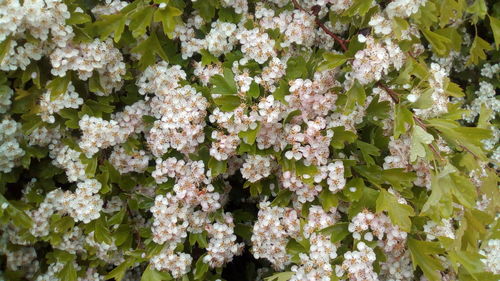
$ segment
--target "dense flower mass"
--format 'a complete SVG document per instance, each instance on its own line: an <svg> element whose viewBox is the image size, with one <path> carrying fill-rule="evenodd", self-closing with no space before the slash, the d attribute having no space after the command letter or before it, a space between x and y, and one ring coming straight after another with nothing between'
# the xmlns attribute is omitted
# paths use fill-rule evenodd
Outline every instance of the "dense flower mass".
<svg viewBox="0 0 500 281"><path fill-rule="evenodd" d="M125 0L0 0L0 280L75 281L97 280L324 281L381 281L500 280L499 210L500 114L500 4L490 0Z"/></svg>

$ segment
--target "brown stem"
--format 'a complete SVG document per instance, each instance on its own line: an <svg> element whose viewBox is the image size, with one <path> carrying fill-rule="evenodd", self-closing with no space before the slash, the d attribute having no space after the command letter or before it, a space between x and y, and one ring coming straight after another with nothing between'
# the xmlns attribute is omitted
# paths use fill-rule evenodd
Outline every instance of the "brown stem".
<svg viewBox="0 0 500 281"><path fill-rule="evenodd" d="M381 82L379 81L376 85L384 89L389 95L393 101L394 103L398 104L400 101L398 94L398 93L391 89ZM413 115L413 119L416 124L426 131L427 131L427 125L419 118ZM443 158L435 146L432 143L428 145L433 152L433 153L441 159L439 160L443 160Z"/></svg>
<svg viewBox="0 0 500 281"><path fill-rule="evenodd" d="M381 82L377 82L377 85L385 90L389 95L393 101L394 103L398 104L400 101L398 95L395 91L391 89Z"/></svg>
<svg viewBox="0 0 500 281"><path fill-rule="evenodd" d="M343 51L347 51L346 43L347 41L341 38L326 27L321 21L318 16L319 10L317 5L312 7L312 13L311 13L307 11L299 4L297 0L292 0L292 2L295 8L315 16L315 23L326 33L330 36L339 44Z"/></svg>

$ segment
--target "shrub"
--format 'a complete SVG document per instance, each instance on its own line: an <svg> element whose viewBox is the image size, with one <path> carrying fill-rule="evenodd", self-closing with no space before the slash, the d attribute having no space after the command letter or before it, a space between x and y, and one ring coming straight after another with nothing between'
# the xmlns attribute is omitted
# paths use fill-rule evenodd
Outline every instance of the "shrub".
<svg viewBox="0 0 500 281"><path fill-rule="evenodd" d="M383 1L361 0L201 0L193 1L171 0L7 0L0 3L0 199L1 240L0 279L11 280L261 280L274 281L297 280L499 280L500 268L500 238L498 228L499 195L497 169L500 160L498 118L500 104L496 92L499 86L500 4L482 0L405 0Z"/></svg>

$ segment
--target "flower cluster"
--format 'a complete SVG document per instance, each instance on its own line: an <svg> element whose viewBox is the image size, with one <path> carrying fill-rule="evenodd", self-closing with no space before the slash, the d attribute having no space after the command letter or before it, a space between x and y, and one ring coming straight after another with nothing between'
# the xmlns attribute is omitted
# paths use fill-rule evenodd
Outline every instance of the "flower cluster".
<svg viewBox="0 0 500 281"><path fill-rule="evenodd" d="M500 71L499 52L500 9L491 1L433 0L266 0L126 1L0 0L0 279L74 281L97 280L290 280L294 281L421 280L497 280L500 273L498 229L500 145L498 81Z"/></svg>

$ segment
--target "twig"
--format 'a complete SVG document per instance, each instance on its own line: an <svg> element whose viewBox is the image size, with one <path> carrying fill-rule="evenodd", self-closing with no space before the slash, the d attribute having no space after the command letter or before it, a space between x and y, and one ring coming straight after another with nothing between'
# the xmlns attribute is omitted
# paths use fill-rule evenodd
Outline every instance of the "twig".
<svg viewBox="0 0 500 281"><path fill-rule="evenodd" d="M381 82L379 82L381 81L377 82L377 85L385 90L389 95L394 102L394 103L398 104L400 101L398 94L398 93L391 89ZM427 131L427 125L419 118L413 115L413 119L416 124L426 131ZM433 143L432 145L432 143L428 145L434 154L439 157L440 160L443 160L443 158Z"/></svg>
<svg viewBox="0 0 500 281"><path fill-rule="evenodd" d="M379 82L381 81L377 82L377 85L385 90L389 95L393 101L394 103L398 104L400 101L398 95L395 91L391 89L381 82Z"/></svg>
<svg viewBox="0 0 500 281"><path fill-rule="evenodd" d="M347 51L347 48L345 44L346 40L343 39L338 36L326 27L321 21L318 16L320 6L316 5L312 7L312 13L306 10L299 4L297 0L292 0L292 2L295 8L305 12L311 15L315 16L315 23L326 33L330 36L339 44L343 51Z"/></svg>

